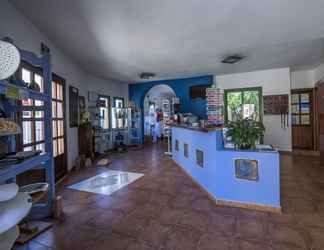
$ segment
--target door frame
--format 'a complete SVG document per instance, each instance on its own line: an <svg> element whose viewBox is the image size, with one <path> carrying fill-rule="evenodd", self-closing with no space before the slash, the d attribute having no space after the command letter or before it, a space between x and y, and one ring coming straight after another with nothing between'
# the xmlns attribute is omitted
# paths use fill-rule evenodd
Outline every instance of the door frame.
<svg viewBox="0 0 324 250"><path fill-rule="evenodd" d="M67 125L66 108L67 102L66 93L66 89L67 83L66 85L66 80L55 73L52 73L52 81L53 81L57 80L63 87L63 114L64 120L63 118L64 134L64 155L65 153L64 160L64 166L65 164L64 171L65 172L64 176L57 180L56 181L56 182L60 182L60 180L64 178L68 173L68 159L67 140ZM53 155L54 166L55 168L55 159ZM53 118L52 116L52 120L53 122ZM53 141L53 137L52 135L52 139Z"/></svg>

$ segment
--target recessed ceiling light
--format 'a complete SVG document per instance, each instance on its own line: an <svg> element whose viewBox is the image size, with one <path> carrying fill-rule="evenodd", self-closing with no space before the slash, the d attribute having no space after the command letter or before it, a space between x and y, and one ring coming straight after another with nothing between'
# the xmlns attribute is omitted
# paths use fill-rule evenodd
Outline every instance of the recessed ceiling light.
<svg viewBox="0 0 324 250"><path fill-rule="evenodd" d="M232 64L236 63L240 61L244 58L244 56L236 55L232 55L230 56L229 56L222 60L222 63L228 64Z"/></svg>
<svg viewBox="0 0 324 250"><path fill-rule="evenodd" d="M139 73L141 74L139 75L141 79L146 79L144 80L153 79L151 78L155 77L155 73L147 72L141 72L143 73Z"/></svg>

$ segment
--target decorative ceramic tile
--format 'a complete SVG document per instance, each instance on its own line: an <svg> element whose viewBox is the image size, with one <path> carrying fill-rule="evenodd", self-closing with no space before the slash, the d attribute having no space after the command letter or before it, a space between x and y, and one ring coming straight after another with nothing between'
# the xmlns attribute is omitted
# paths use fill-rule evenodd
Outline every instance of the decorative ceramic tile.
<svg viewBox="0 0 324 250"><path fill-rule="evenodd" d="M259 178L258 173L258 162L257 160L245 159L235 159L234 163L235 167L235 172L236 178L240 179L244 179L254 181L258 181Z"/></svg>
<svg viewBox="0 0 324 250"><path fill-rule="evenodd" d="M69 188L88 192L109 195L122 188L123 187L128 185L143 176L145 174L130 172L118 171L112 170L108 170L108 171L85 180L75 184L69 186Z"/></svg>

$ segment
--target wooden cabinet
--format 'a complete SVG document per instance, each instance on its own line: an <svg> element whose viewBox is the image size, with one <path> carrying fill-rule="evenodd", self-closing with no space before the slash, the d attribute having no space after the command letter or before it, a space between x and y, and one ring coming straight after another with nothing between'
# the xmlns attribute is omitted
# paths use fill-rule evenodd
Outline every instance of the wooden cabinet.
<svg viewBox="0 0 324 250"><path fill-rule="evenodd" d="M92 158L94 153L93 146L93 131L91 127L89 126L80 126L78 129L78 137L79 151L79 155L85 155L87 158L90 157Z"/></svg>

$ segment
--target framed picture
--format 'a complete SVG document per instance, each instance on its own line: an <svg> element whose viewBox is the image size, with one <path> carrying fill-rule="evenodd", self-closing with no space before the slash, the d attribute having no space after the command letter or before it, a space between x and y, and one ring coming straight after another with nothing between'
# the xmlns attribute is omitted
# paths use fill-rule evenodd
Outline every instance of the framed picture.
<svg viewBox="0 0 324 250"><path fill-rule="evenodd" d="M259 180L259 176L258 171L259 163L257 160L245 159L234 159L235 173L236 178L239 179L243 179L251 181L257 181Z"/></svg>
<svg viewBox="0 0 324 250"><path fill-rule="evenodd" d="M79 106L80 110L81 110L85 109L86 105L85 101L85 97L83 96L79 96Z"/></svg>

